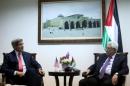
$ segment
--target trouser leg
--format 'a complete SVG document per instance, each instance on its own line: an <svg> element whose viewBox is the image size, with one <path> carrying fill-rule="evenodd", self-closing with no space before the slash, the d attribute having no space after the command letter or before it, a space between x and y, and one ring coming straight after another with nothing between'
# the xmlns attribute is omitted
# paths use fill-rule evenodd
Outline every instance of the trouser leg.
<svg viewBox="0 0 130 86"><path fill-rule="evenodd" d="M44 85L43 81L42 76L41 76L35 71L27 71L26 75L27 85L30 86L44 86Z"/></svg>
<svg viewBox="0 0 130 86"><path fill-rule="evenodd" d="M101 86L113 86L112 81L112 77L109 75L105 75L104 77L100 82Z"/></svg>
<svg viewBox="0 0 130 86"><path fill-rule="evenodd" d="M91 77L87 78L81 80L80 79L79 86L98 86L98 79L94 77Z"/></svg>

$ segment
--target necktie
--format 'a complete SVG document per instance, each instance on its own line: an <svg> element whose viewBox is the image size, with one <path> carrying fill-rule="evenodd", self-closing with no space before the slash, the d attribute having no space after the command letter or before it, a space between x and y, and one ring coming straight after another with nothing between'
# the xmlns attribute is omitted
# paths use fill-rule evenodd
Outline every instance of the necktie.
<svg viewBox="0 0 130 86"><path fill-rule="evenodd" d="M23 68L22 61L21 53L18 53L18 70L22 72L23 72Z"/></svg>
<svg viewBox="0 0 130 86"><path fill-rule="evenodd" d="M110 64L109 61L110 63L110 58L108 58L103 65L100 71L99 78L102 79L105 73L106 67Z"/></svg>

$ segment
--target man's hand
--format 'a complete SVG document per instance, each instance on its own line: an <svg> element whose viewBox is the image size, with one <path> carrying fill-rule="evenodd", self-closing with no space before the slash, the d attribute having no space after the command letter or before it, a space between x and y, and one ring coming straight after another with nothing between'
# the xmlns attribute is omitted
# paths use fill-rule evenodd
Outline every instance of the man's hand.
<svg viewBox="0 0 130 86"><path fill-rule="evenodd" d="M87 77L87 76L90 72L90 69L87 69L87 70L83 72L82 76Z"/></svg>
<svg viewBox="0 0 130 86"><path fill-rule="evenodd" d="M85 71L86 73L87 76L90 72L90 69L88 69Z"/></svg>
<svg viewBox="0 0 130 86"><path fill-rule="evenodd" d="M18 77L23 77L24 75L24 73L22 72L16 71L16 75L20 76Z"/></svg>
<svg viewBox="0 0 130 86"><path fill-rule="evenodd" d="M40 75L44 76L45 74L45 72L40 68L39 67L38 71Z"/></svg>
<svg viewBox="0 0 130 86"><path fill-rule="evenodd" d="M112 78L112 84L115 85L117 84L118 80L118 75L116 74L114 74Z"/></svg>

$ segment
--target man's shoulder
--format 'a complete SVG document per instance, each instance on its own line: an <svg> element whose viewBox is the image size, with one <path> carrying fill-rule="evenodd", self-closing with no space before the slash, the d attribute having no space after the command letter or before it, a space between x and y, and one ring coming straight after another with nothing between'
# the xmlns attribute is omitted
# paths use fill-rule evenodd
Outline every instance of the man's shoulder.
<svg viewBox="0 0 130 86"><path fill-rule="evenodd" d="M31 55L31 53L24 51L23 50L23 54L30 55Z"/></svg>
<svg viewBox="0 0 130 86"><path fill-rule="evenodd" d="M115 57L117 57L119 59L126 59L127 57L127 55L123 54L119 54L117 53Z"/></svg>
<svg viewBox="0 0 130 86"><path fill-rule="evenodd" d="M14 49L13 51L12 51L8 53L3 53L8 56L16 54L15 53Z"/></svg>

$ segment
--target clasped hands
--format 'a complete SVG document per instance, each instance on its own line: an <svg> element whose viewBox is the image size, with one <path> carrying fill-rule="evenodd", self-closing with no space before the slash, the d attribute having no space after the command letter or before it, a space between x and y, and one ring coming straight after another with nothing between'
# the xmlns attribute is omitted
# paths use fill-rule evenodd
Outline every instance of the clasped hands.
<svg viewBox="0 0 130 86"><path fill-rule="evenodd" d="M43 68L39 68L38 70L38 74L42 76L46 75L45 74L45 72L41 69ZM16 71L16 75L20 76L18 77L22 77L26 74L24 72Z"/></svg>

